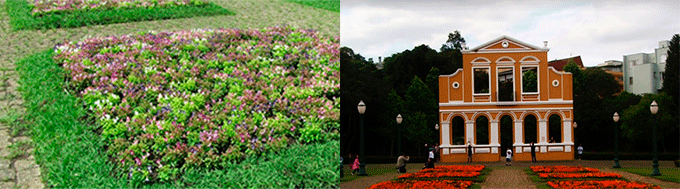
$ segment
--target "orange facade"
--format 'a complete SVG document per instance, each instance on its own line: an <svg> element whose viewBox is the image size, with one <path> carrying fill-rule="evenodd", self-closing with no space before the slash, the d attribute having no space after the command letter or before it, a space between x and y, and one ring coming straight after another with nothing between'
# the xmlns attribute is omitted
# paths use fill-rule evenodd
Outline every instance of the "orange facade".
<svg viewBox="0 0 680 189"><path fill-rule="evenodd" d="M466 145L469 140L473 148L473 161L500 161L509 147L514 152L513 160L531 161L529 143L535 142L537 159L541 161L546 160L573 160L574 142L572 122L573 114L572 74L558 71L548 65L547 56L548 48L541 48L504 36L472 49L463 51L463 68L450 75L439 76L439 104L441 160L445 162L464 162L468 159Z"/></svg>

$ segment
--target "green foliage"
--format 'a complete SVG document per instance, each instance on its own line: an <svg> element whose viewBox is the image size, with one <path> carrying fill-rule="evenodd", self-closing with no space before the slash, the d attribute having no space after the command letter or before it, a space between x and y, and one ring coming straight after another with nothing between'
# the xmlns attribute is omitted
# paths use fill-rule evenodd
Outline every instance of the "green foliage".
<svg viewBox="0 0 680 189"><path fill-rule="evenodd" d="M665 61L666 62L665 73L663 77L663 88L662 90L672 98L674 103L678 106L680 105L680 93L679 95L680 89L680 34L675 34L671 39L667 57Z"/></svg>
<svg viewBox="0 0 680 189"><path fill-rule="evenodd" d="M336 12L340 12L340 0L285 0L287 1L296 3L304 5L327 10Z"/></svg>
<svg viewBox="0 0 680 189"><path fill-rule="evenodd" d="M537 73L533 70L526 70L522 75L522 83L523 89L522 87L523 92L537 92L538 90Z"/></svg>
<svg viewBox="0 0 680 189"><path fill-rule="evenodd" d="M659 141L664 141L665 138L672 137L670 134L677 130L677 123L673 118L675 117L671 113L672 110L677 108L677 106L673 105L672 99L666 93L662 93L658 94L646 94L640 99L639 103L626 109L621 116L621 131L623 136L636 143L650 143L651 147L652 133L652 127L657 123ZM650 105L652 101L656 101L659 108L657 114L653 116L650 111ZM663 143L659 143L664 147Z"/></svg>
<svg viewBox="0 0 680 189"><path fill-rule="evenodd" d="M475 144L489 144L489 119L485 116L480 116L476 118L475 125L476 131L475 138Z"/></svg>
<svg viewBox="0 0 680 189"><path fill-rule="evenodd" d="M119 9L97 10L88 10L86 11L80 10L69 13L56 13L39 16L32 16L31 9L31 5L26 0L7 0L6 5L6 9L10 18L10 24L14 30L35 29L70 28L85 26L143 21L169 19L185 18L199 16L226 15L234 15L232 12L212 3L198 6L194 4L185 6L142 8Z"/></svg>
<svg viewBox="0 0 680 189"><path fill-rule="evenodd" d="M477 68L479 69L475 69L474 74L474 93L488 93L489 91L489 79L490 81L489 74L489 70L485 68L486 69Z"/></svg>
<svg viewBox="0 0 680 189"><path fill-rule="evenodd" d="M455 30L454 33L450 33L448 34L448 38L445 44L444 43L440 49L441 52L458 50L456 51L465 50L463 49L462 48L462 43L465 43L465 39L462 36L459 31Z"/></svg>
<svg viewBox="0 0 680 189"><path fill-rule="evenodd" d="M434 143L430 137L432 134L434 129L430 126L427 125L427 117L424 113L420 112L415 112L413 113L409 113L404 119L405 128L404 131L405 131L403 135L407 137L405 138L412 143L417 144Z"/></svg>
<svg viewBox="0 0 680 189"><path fill-rule="evenodd" d="M430 90L430 92L434 95L438 102L439 86L439 79L438 79L440 74L439 71L439 69L435 67L432 67L428 73L426 77L425 82Z"/></svg>

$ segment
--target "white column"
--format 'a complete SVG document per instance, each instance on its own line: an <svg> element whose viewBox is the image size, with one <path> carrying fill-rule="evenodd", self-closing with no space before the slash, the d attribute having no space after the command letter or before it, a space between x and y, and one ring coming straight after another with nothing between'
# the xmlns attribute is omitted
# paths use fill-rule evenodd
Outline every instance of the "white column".
<svg viewBox="0 0 680 189"><path fill-rule="evenodd" d="M572 137L572 121L570 120L564 120L563 123L563 143L569 144L573 144Z"/></svg>
<svg viewBox="0 0 680 189"><path fill-rule="evenodd" d="M451 137L449 123L447 122L442 122L441 125L441 133L442 145L448 146L452 144L450 144L450 139Z"/></svg>
<svg viewBox="0 0 680 189"><path fill-rule="evenodd" d="M548 144L547 135L547 120L545 119L539 119L539 144ZM541 153L546 153L547 151L547 145L546 147L545 145L540 147Z"/></svg>
<svg viewBox="0 0 680 189"><path fill-rule="evenodd" d="M466 125L465 129L466 133L466 139L465 143L467 146L467 141L469 141L473 144L475 144L474 125L474 121L466 121Z"/></svg>
<svg viewBox="0 0 680 189"><path fill-rule="evenodd" d="M490 141L490 145L492 150L490 151L494 154L498 153L498 149L500 145L498 140L499 136L498 130L499 124L498 120L494 120L490 122L490 137L489 135ZM496 146L498 147L495 147Z"/></svg>
<svg viewBox="0 0 680 189"><path fill-rule="evenodd" d="M517 146L523 144L523 133L524 135L522 121L520 120L515 120L515 124L514 131L515 135L514 139L515 139L513 146ZM522 153L523 150L521 148L523 147L515 147L514 153Z"/></svg>

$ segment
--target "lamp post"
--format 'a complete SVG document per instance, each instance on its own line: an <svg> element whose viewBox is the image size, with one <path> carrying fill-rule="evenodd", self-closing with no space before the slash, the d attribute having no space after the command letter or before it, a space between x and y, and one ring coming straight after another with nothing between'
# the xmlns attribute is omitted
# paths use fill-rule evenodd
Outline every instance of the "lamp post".
<svg viewBox="0 0 680 189"><path fill-rule="evenodd" d="M397 128L397 139L398 153L400 156L402 152L401 143L401 129L400 124L401 124L403 119L401 115L399 113L397 117L396 116Z"/></svg>
<svg viewBox="0 0 680 189"><path fill-rule="evenodd" d="M618 153L618 134L619 128L618 124L619 118L620 118L618 113L616 111L615 114L613 116L615 131L615 149L614 164L613 168L619 168L621 167L619 162Z"/></svg>
<svg viewBox="0 0 680 189"><path fill-rule="evenodd" d="M653 116L652 121L654 122L653 127L653 154L654 152L653 161L653 171L651 175L652 176L661 176L660 172L658 168L659 164L658 165L658 160L657 137L657 123L655 119L655 116L658 111L658 107L657 102L653 101L650 106L650 110Z"/></svg>
<svg viewBox="0 0 680 189"><path fill-rule="evenodd" d="M435 124L435 130L438 130L439 129L439 125L437 124Z"/></svg>
<svg viewBox="0 0 680 189"><path fill-rule="evenodd" d="M365 163L364 134L364 115L366 108L366 106L363 101L360 101L357 107L360 115L360 169L358 175L361 176L367 176L367 174L365 168L366 163Z"/></svg>

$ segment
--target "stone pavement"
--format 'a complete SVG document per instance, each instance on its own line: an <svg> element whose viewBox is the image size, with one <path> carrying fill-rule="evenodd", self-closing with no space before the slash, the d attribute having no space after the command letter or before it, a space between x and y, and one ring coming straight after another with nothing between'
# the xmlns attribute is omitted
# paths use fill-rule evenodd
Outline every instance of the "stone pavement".
<svg viewBox="0 0 680 189"><path fill-rule="evenodd" d="M42 188L45 186L41 181L40 166L35 163L32 148L25 151L25 155L18 156L12 153L12 149L8 148L15 143L26 142L30 140L30 138L23 136L11 137L10 130L5 124L0 127L0 188ZM24 148L19 150L25 150Z"/></svg>
<svg viewBox="0 0 680 189"><path fill-rule="evenodd" d="M471 164L484 165L493 169L489 174L485 182L480 184L481 188L536 188L536 187L524 170L530 166L537 165L551 166L552 165L578 165L597 168L604 172L612 172L621 174L623 178L633 181L637 181L649 183L665 188L680 188L680 183L664 181L652 178L630 173L620 170L610 168L613 164L611 160L603 161L576 160L574 161L538 162L537 163L525 162L513 162L513 166L505 166L505 162L475 163ZM340 183L340 188L367 188L374 184L395 179L401 174L395 171L361 178L350 181ZM620 164L624 167L651 167L651 161L629 160L622 160ZM419 171L423 163L409 163L406 170L411 173ZM666 168L675 167L671 161L660 161L660 168ZM456 164L450 163L438 163L435 165L472 165L468 163L460 163ZM369 166L388 167L393 167L394 164L367 165Z"/></svg>

